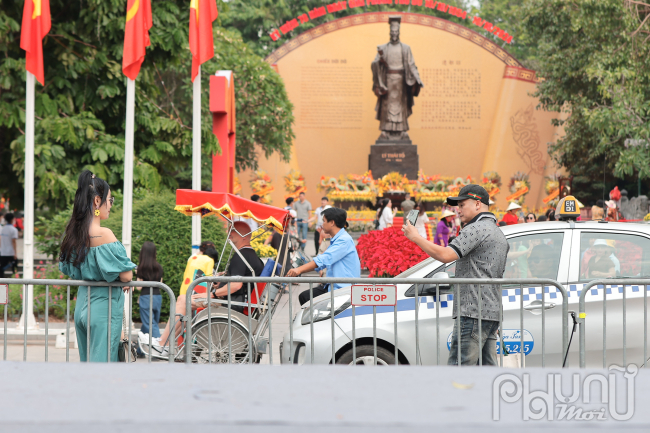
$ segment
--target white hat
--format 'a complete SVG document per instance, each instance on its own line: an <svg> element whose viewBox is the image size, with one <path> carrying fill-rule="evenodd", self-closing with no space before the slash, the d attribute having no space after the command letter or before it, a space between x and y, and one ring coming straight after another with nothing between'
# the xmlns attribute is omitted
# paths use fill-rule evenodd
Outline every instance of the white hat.
<svg viewBox="0 0 650 433"><path fill-rule="evenodd" d="M610 201L606 201L605 204L606 204L608 208L616 208L616 203L612 200L608 200Z"/></svg>
<svg viewBox="0 0 650 433"><path fill-rule="evenodd" d="M505 210L507 211L519 209L521 209L521 206L518 204L514 202L510 202L510 203L507 209Z"/></svg>
<svg viewBox="0 0 650 433"><path fill-rule="evenodd" d="M594 242L593 246L603 246L612 248L612 246L608 244L606 240L602 239L598 239Z"/></svg>
<svg viewBox="0 0 650 433"><path fill-rule="evenodd" d="M297 212L294 210L289 210L289 212L292 218L296 218L297 216Z"/></svg>
<svg viewBox="0 0 650 433"><path fill-rule="evenodd" d="M456 215L454 212L447 209L443 211L440 218L441 220L449 216L454 216Z"/></svg>

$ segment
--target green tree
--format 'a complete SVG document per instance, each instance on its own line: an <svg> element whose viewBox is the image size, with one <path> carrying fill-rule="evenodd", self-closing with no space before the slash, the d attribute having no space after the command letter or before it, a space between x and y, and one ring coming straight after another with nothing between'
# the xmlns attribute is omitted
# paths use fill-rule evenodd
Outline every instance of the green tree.
<svg viewBox="0 0 650 433"><path fill-rule="evenodd" d="M35 168L36 204L54 209L66 207L74 195L77 174L85 167L107 180L114 189L121 188L123 174L126 79L121 70L126 4L126 0L89 0L82 2L51 1L52 29L44 41L45 85L36 87ZM192 84L190 80L191 57L188 46L189 3L181 0L159 0L152 4L153 26L150 32L151 45L137 81L134 180L136 184L154 191L164 188L191 187L192 121ZM241 169L257 165L255 148L259 146L266 155L276 152L286 159L289 155L292 137L292 108L280 78L236 33L214 24L215 57L202 66L202 183L204 188L211 184L211 155L221 150L212 130L212 121L209 109L209 76L216 70L229 69L234 71L237 100L237 168ZM20 207L22 200L22 184L24 165L25 75L24 53L19 47L23 2L0 0L0 123L0 194L9 194L15 207Z"/></svg>
<svg viewBox="0 0 650 433"><path fill-rule="evenodd" d="M513 35L513 40L510 44L506 44L495 36L482 29L479 29L475 26L471 26L472 30L476 31L485 37L492 39L496 43L509 52L526 67L531 69L535 69L535 56L537 43L530 35L527 31L522 19L524 4L521 0L478 0L477 5L472 7L471 11L472 15L477 15L499 27L506 30L509 34Z"/></svg>
<svg viewBox="0 0 650 433"><path fill-rule="evenodd" d="M650 178L650 156L646 146L626 147L626 139L648 140L650 131L650 59L647 41L649 7L631 1L617 0L528 0L520 10L528 40L537 41L535 60L538 73L545 80L538 84L536 94L543 109L554 111L564 111L568 116L566 120L555 119L555 123L565 127L565 136L550 145L549 149L556 161L574 175L574 190L578 198L593 199L601 197L606 186L602 181L611 182L614 176L634 181L637 176L643 179Z"/></svg>

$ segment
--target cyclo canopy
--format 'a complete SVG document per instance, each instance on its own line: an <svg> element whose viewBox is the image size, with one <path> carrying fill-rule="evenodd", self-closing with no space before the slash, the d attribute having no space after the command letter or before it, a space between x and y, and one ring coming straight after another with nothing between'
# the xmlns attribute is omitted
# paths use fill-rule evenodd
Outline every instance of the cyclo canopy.
<svg viewBox="0 0 650 433"><path fill-rule="evenodd" d="M273 227L282 234L291 217L288 210L283 209L249 200L229 193L211 192L183 189L176 190L176 203L175 210L189 216L200 213L203 218L210 215L220 215L230 221L236 216L253 219L261 225L268 225Z"/></svg>

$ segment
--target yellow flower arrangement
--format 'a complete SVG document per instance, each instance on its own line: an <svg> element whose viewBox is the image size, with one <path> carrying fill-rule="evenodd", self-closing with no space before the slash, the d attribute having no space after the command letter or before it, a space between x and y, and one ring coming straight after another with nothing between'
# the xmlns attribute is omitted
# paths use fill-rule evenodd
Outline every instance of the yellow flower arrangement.
<svg viewBox="0 0 650 433"><path fill-rule="evenodd" d="M492 171L487 172L483 174L482 186L485 188L491 199L500 191L501 184L502 184L500 175L496 172Z"/></svg>
<svg viewBox="0 0 650 433"><path fill-rule="evenodd" d="M390 172L377 181L378 191L379 195L382 195L386 192L404 192L413 193L415 182L412 184L405 175L401 175L400 173L396 172Z"/></svg>
<svg viewBox="0 0 650 433"><path fill-rule="evenodd" d="M241 193L242 188L241 183L238 177L236 175L234 178L233 194L237 194Z"/></svg>
<svg viewBox="0 0 650 433"><path fill-rule="evenodd" d="M275 258L277 255L277 250L269 245L264 245L264 241L265 237L261 236L256 238L251 241L251 245L252 247L260 258Z"/></svg>
<svg viewBox="0 0 650 433"><path fill-rule="evenodd" d="M529 191L530 183L528 174L520 172L516 172L510 179L509 189L512 194L505 199L510 202L514 202L520 205L523 205L526 196Z"/></svg>
<svg viewBox="0 0 650 433"><path fill-rule="evenodd" d="M376 183L372 177L372 173L369 171L362 175L350 174L346 176L341 175L338 179L332 177L322 176L318 188L319 191L324 191L329 200L334 201L374 201L377 195Z"/></svg>
<svg viewBox="0 0 650 433"><path fill-rule="evenodd" d="M299 170L291 169L287 176L284 177L285 185L285 189L288 193L285 197L285 199L291 197L297 199L301 192L306 192L307 190L304 177Z"/></svg>
<svg viewBox="0 0 650 433"><path fill-rule="evenodd" d="M254 171L254 174L250 181L250 185L253 193L260 196L260 202L266 204L272 204L271 194L274 190L271 179L266 172L262 170Z"/></svg>
<svg viewBox="0 0 650 433"><path fill-rule="evenodd" d="M367 200L374 201L376 195L371 191L339 191L333 190L327 193L328 199L332 201L365 201Z"/></svg>
<svg viewBox="0 0 650 433"><path fill-rule="evenodd" d="M428 202L444 202L450 194L444 191L430 191L426 192L418 192L415 197L417 201Z"/></svg>

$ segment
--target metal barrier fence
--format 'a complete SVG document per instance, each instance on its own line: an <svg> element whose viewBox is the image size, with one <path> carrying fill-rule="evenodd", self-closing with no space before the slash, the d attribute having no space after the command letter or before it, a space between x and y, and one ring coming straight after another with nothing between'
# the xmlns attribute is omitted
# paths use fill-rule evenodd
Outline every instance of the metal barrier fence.
<svg viewBox="0 0 650 433"><path fill-rule="evenodd" d="M207 283L208 288L215 283L228 287L226 299L213 298L200 304L205 308L194 317L190 307L185 313L184 352L180 347L178 356L185 357L185 363L200 362L255 363L258 359L258 351L264 353L268 347L269 359L273 362L273 341L271 321L285 286L289 295L289 337L284 339L288 344L288 357L284 357L282 345L280 354L284 361L295 363L298 352L294 350L294 339L295 327L292 282L309 283L309 303L296 309L304 319L303 311L307 311L309 318L309 362L314 364L317 350L321 359L333 364L341 360L341 345L337 346L336 328L341 329L339 343L349 337L334 321L346 317L351 317L351 338L352 364L357 363L357 331L356 322L361 314L346 299L337 309L335 299L347 295L346 288L329 291L329 313L315 321L314 284L412 285L401 297L399 291L396 298L400 299L393 308L393 336L382 329L382 341L387 341L394 351L394 363L398 364L406 358L405 349L411 342L409 338L398 337L398 311L408 310L404 297L412 289L414 320L413 326L414 336L415 365L421 364L420 323L419 312L423 297L428 307L427 297L432 296L435 308L436 364L440 364L440 311L447 302L441 300L441 295L453 295L454 306L459 305L455 300L459 299L459 284L480 284L497 285L500 295L501 318L499 328L499 348L503 349L503 300L506 294L510 302L518 301L521 366L524 367L524 309L541 311L542 357L542 367L546 366L546 310L555 306L550 300L550 288L555 288L554 299L560 293L562 305L561 324L561 354L563 358L567 352L568 326L568 299L566 290L561 284L553 280L541 279L494 279L368 278L260 277L202 277L192 282L188 288L185 305L191 305L193 289L198 285ZM326 344L319 338L321 347L317 347L313 323L329 319L330 323L329 331L331 341ZM377 307L372 308L372 328L373 364L378 364L378 346ZM232 301L232 284L246 284L248 302ZM523 301L529 297L524 294L524 287L542 303L524 306ZM482 329L481 311L482 307L482 296L478 296L479 336ZM461 332L457 332L458 360L461 354ZM233 311L232 306L246 309L250 314ZM233 328L237 334L235 352L233 352ZM252 301L251 291L257 291L256 302ZM324 357L322 346L326 346L330 354ZM454 324L460 329L460 318L458 314ZM500 351L500 364L503 365L504 349ZM479 365L483 364L482 352L479 351ZM256 284L266 284L262 289ZM453 289L444 289L451 284ZM268 329L268 338L263 337ZM306 326L305 321L301 319L301 324ZM515 291L511 297L509 291ZM540 287L539 294L535 288Z"/></svg>
<svg viewBox="0 0 650 433"><path fill-rule="evenodd" d="M599 310L602 304L602 367L607 369L607 312L608 304L615 304L609 307L616 313L619 301L621 302L621 313L620 318L622 329L622 355L623 365L627 365L628 339L628 315L633 317L639 312L641 299L643 303L643 356L641 366L648 367L648 323L647 294L650 283L650 279L637 278L613 279L606 279L594 280L585 284L580 294L579 303L579 316L577 320L580 332L579 355L580 368L585 368L587 363L587 338L586 321L587 315L586 306L591 304ZM614 325L610 331L615 331L617 317L612 313L609 321L614 321ZM631 297L634 304L632 313L628 313L628 303ZM639 291L639 286L642 287L643 296L641 297ZM602 289L602 298L599 296ZM597 311L592 313L596 315Z"/></svg>
<svg viewBox="0 0 650 433"><path fill-rule="evenodd" d="M175 311L176 299L172 290L166 285L160 282L133 281L128 283L116 282L111 283L90 281L55 279L28 279L0 278L0 284L17 285L23 285L23 302L27 303L28 286L45 286L45 362L48 362L49 326L49 294L50 286L60 286L67 287L66 317L66 362L69 362L70 328L70 294L70 287L87 287L87 354L87 359L90 359L91 315L90 301L91 297L91 287L108 287L109 297L108 307L107 362L110 362L111 350L111 313L113 294L113 289L120 290L124 287L145 287L158 288L165 292L170 299L170 311ZM4 339L3 360L7 360L7 305L4 304ZM25 313L24 320L23 361L27 361L27 339L28 331L27 316ZM129 318L132 317L133 290L129 290L128 298L124 301L128 303ZM149 314L149 329L152 330L152 319L153 297L150 295ZM131 320L128 320L128 340L130 343L131 327ZM170 352L174 350L175 339L170 339ZM127 350L127 362L131 362L131 350ZM173 362L173 358L170 357L169 362ZM151 353L148 358L151 363ZM151 332L150 334L150 346L151 344Z"/></svg>
<svg viewBox="0 0 650 433"><path fill-rule="evenodd" d="M66 362L69 362L70 324L70 286L86 287L89 295L92 287L109 287L109 292L125 287L149 287L162 289L170 297L170 331L175 332L177 315L185 323L184 335L173 334L169 341L169 362L178 361L208 363L258 363L263 354L268 354L269 362L273 364L273 340L272 319L285 288L289 292L289 332L280 345L281 362L297 363L302 355L306 362L340 363L345 352L351 354L349 363L355 364L360 359L356 350L360 350L364 362L378 364L378 351L392 351L395 363L423 364L423 353L429 357L424 363L441 364L441 320L460 328L460 316L451 321L449 302L459 299L459 284L496 285L500 294L501 319L499 327L499 364L504 365L504 299L509 299L509 307L506 312L512 320L519 315L518 340L521 366L524 366L525 337L524 310L541 313L541 331L542 339L541 364L546 367L546 310L555 306L550 300L549 287L561 298L561 355L567 352L568 320L567 292L562 285L553 280L531 279L496 279L366 278L350 279L305 277L297 278L203 277L192 282L185 298L185 306L191 306L194 289L199 284L223 283L229 292L226 298L208 301L199 293L193 302L204 309L195 315L193 307L177 312L176 300L171 289L160 282L112 283L49 279L0 279L0 284L18 284L23 286L23 296L27 296L29 285L45 286L45 361L48 362L48 291L51 285L67 287L66 317ZM331 291L324 301L314 302L313 288L317 284L399 285L395 307L372 307L372 327L369 322L369 308L350 306L349 287ZM309 284L309 302L302 306L294 305L292 284L296 282ZM301 353L294 347L294 334L301 327L293 322L294 311L300 315L300 324L310 329ZM233 302L231 286L238 283L245 284L248 302ZM428 339L435 332L435 363L430 345L423 345L420 337L423 331ZM5 305L4 336L4 360L7 355L7 310ZM541 303L523 306L529 295L524 294L524 288ZM352 327L345 331L336 321L350 317ZM25 317L25 331L23 345L23 360L27 359L27 325ZM128 311L131 316L133 292L129 290ZM318 308L330 308L330 313L320 317ZM108 303L108 332L110 336L111 303ZM459 360L462 336L459 331L457 343ZM483 305L479 295L478 309L480 318ZM181 345L176 349L176 337L183 337ZM108 358L110 362L110 338L107 338ZM479 364L483 365L483 354L479 351ZM321 322L329 320L329 326L324 329ZM392 321L385 319L388 312L392 312ZM482 322L479 318L478 327L481 336ZM154 301L150 298L150 312ZM89 331L90 317L86 317ZM131 321L127 334L131 335ZM315 335L315 326L321 335ZM251 291L257 292L253 299ZM378 325L378 314L382 320ZM435 329L431 324L435 318Z"/></svg>

